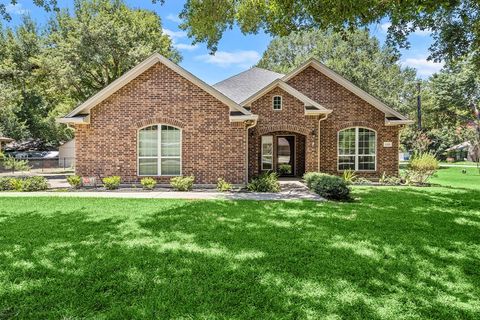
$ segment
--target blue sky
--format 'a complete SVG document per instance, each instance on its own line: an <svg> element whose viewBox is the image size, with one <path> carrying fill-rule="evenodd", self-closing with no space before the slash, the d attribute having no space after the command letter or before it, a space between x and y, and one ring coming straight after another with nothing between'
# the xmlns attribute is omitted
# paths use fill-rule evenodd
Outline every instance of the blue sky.
<svg viewBox="0 0 480 320"><path fill-rule="evenodd" d="M154 4L149 0L136 1L132 0L125 0L130 6L145 8L155 11L162 17L163 27L166 33L172 37L175 46L181 53L183 57L182 66L206 82L212 84L252 67L259 59L271 40L269 35L262 33L255 35L244 35L236 28L225 33L219 44L217 53L212 57L204 44L191 45L191 41L184 32L178 28L179 22L178 15L182 8L184 1L178 0L166 0L166 5ZM411 43L411 49L401 51L402 55L401 61L402 65L416 68L419 77L426 78L441 68L441 64L427 61L428 54L428 48L432 42L429 32L419 31L412 34L409 39ZM45 23L49 15L44 10L33 5L32 0L20 0L15 6L8 5L7 10L12 16L12 21L8 24L13 25L19 23L22 14L28 14L36 21L41 24ZM371 28L371 33L384 43L389 21L384 22ZM72 1L59 0L59 7L72 7ZM9 0L0 0L9 4Z"/></svg>

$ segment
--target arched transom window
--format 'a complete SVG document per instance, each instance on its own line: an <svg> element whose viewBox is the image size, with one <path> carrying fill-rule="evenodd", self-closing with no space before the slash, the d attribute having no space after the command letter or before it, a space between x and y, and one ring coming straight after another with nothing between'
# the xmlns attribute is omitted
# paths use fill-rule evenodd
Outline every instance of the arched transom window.
<svg viewBox="0 0 480 320"><path fill-rule="evenodd" d="M338 170L347 170L349 169L357 171L376 171L376 132L370 129L359 127L352 127L354 128L349 128L339 131L338 136Z"/></svg>
<svg viewBox="0 0 480 320"><path fill-rule="evenodd" d="M175 127L166 125L153 125L139 130L138 139L138 174L141 176L174 176L181 175L181 130Z"/></svg>

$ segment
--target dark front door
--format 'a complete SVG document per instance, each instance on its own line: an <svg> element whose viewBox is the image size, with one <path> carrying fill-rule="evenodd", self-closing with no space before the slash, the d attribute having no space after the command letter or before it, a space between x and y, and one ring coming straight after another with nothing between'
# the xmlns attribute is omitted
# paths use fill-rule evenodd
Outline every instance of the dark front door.
<svg viewBox="0 0 480 320"><path fill-rule="evenodd" d="M276 140L277 150L277 172L282 176L293 176L295 172L294 164L295 164L295 136L277 136L277 142Z"/></svg>

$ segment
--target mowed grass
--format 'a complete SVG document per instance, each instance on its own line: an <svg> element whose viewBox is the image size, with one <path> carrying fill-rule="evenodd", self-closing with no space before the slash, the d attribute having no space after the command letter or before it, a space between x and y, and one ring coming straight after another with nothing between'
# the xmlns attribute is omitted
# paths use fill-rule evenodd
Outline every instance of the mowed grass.
<svg viewBox="0 0 480 320"><path fill-rule="evenodd" d="M432 177L430 181L431 183L449 187L461 188L465 188L477 190L480 190L480 174L478 169L474 167L440 167L436 174Z"/></svg>
<svg viewBox="0 0 480 320"><path fill-rule="evenodd" d="M222 201L186 201L130 199L32 198L0 198L0 319L18 318L23 319L227 319L480 319L480 198L477 190L450 190L446 188L402 188L365 187L354 189L355 202L345 203Z"/></svg>

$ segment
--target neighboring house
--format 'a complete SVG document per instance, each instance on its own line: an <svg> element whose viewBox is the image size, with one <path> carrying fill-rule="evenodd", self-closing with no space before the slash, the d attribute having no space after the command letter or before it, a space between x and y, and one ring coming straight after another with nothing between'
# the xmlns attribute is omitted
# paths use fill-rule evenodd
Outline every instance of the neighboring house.
<svg viewBox="0 0 480 320"><path fill-rule="evenodd" d="M62 167L67 168L74 167L75 153L75 138L64 143L59 146L59 152L58 156L59 166Z"/></svg>
<svg viewBox="0 0 480 320"><path fill-rule="evenodd" d="M154 176L161 182L168 182L173 175L195 175L198 184L214 184L219 177L236 184L242 184L264 171L281 169L285 175L299 176L308 171L320 171L339 175L346 169L353 169L363 176L377 179L384 172L390 175L398 174L399 127L412 122L405 117L315 60L310 60L290 73L285 75L258 68L251 69L211 86L159 54L154 54L82 104L59 121L74 126L76 133L76 173L82 176L121 176L124 182L135 182L144 176Z"/></svg>
<svg viewBox="0 0 480 320"><path fill-rule="evenodd" d="M475 146L471 144L471 142L466 141L462 143L451 147L447 149L446 148L447 156L452 158L456 161L464 161L464 160L476 162L480 159L480 150L474 147Z"/></svg>

